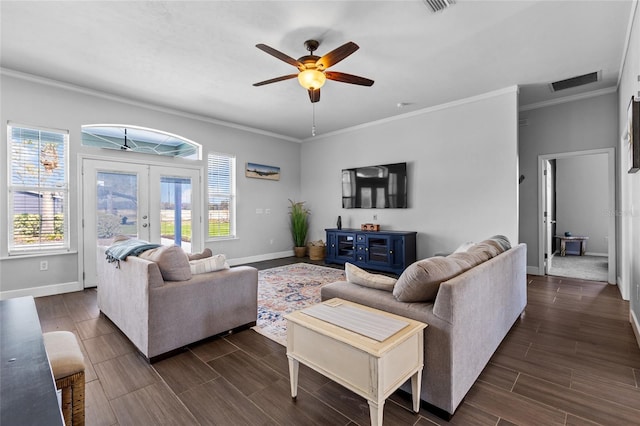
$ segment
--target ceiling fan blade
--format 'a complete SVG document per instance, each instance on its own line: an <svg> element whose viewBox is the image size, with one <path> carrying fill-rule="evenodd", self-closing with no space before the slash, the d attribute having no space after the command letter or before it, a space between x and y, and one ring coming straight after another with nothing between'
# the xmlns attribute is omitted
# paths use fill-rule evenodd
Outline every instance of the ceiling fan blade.
<svg viewBox="0 0 640 426"><path fill-rule="evenodd" d="M254 85L252 86L260 86L285 80L295 78L299 75L297 74L289 74L291 75L287 75L267 80L252 84Z"/></svg>
<svg viewBox="0 0 640 426"><path fill-rule="evenodd" d="M314 103L319 102L320 98L320 89L308 89L309 96L311 103Z"/></svg>
<svg viewBox="0 0 640 426"><path fill-rule="evenodd" d="M326 69L339 62L347 57L359 49L358 45L352 42L348 42L343 45L326 54L316 61L316 66L322 69Z"/></svg>
<svg viewBox="0 0 640 426"><path fill-rule="evenodd" d="M372 86L374 83L374 81L370 79L358 76L340 72L336 72L326 71L325 75L328 79L340 82L366 86Z"/></svg>
<svg viewBox="0 0 640 426"><path fill-rule="evenodd" d="M265 52L279 59L296 67L301 70L304 70L305 68L303 64L297 60L271 47L264 44L257 44L256 47Z"/></svg>

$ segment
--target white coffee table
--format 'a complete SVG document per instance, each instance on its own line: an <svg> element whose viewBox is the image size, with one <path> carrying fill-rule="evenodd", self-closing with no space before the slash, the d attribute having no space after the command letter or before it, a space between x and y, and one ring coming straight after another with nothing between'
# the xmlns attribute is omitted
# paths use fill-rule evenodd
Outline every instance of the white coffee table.
<svg viewBox="0 0 640 426"><path fill-rule="evenodd" d="M332 299L323 303L330 305L338 305L342 304L408 323L404 328L382 341L373 339L306 314L303 309L284 316L287 320L287 353L289 364L292 399L297 397L298 373L299 361L366 399L370 407L371 425L382 425L384 401L407 380L411 378L414 411L419 412L421 378L423 366L423 331L427 324L340 299Z"/></svg>

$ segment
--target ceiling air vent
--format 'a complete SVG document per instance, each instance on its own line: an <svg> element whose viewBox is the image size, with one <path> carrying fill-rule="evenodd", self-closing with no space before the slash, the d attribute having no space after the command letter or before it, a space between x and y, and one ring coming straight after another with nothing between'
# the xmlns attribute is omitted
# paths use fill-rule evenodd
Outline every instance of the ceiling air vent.
<svg viewBox="0 0 640 426"><path fill-rule="evenodd" d="M437 12L445 9L449 7L456 2L453 1L455 0L424 0L427 5L434 11L432 12Z"/></svg>
<svg viewBox="0 0 640 426"><path fill-rule="evenodd" d="M552 92L573 88L595 82L599 80L599 72L594 72L586 74L559 81L553 82L550 85Z"/></svg>

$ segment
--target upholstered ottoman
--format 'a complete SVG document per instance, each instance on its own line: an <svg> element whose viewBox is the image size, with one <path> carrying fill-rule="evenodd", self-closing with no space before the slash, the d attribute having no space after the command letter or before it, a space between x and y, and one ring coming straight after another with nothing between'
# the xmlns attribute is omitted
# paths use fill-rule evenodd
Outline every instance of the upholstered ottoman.
<svg viewBox="0 0 640 426"><path fill-rule="evenodd" d="M45 347L53 373L57 388L62 391L62 412L66 426L80 426L85 424L85 372L84 358L74 333L66 331L43 333Z"/></svg>

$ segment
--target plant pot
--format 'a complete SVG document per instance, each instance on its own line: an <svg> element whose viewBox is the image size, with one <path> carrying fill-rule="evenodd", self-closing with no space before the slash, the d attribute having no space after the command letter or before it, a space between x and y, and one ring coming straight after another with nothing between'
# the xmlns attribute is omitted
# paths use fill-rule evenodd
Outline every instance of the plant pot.
<svg viewBox="0 0 640 426"><path fill-rule="evenodd" d="M306 247L302 246L303 247L294 247L294 251L295 257L296 257L300 258L305 257L306 251Z"/></svg>

